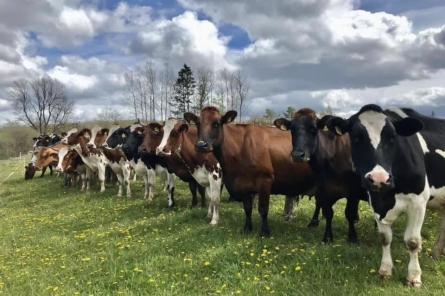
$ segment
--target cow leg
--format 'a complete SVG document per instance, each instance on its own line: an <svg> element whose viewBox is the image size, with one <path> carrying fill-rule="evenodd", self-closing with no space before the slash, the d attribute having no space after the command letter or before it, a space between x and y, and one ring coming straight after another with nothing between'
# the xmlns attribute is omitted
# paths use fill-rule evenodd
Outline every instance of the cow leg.
<svg viewBox="0 0 445 296"><path fill-rule="evenodd" d="M91 172L91 171L87 166L86 168L85 174L86 180L86 190L89 191L90 189Z"/></svg>
<svg viewBox="0 0 445 296"><path fill-rule="evenodd" d="M407 216L407 227L405 231L404 238L405 243L408 249L410 256L410 260L408 266L408 271L407 284L412 287L421 287L421 270L418 258L418 253L421 251L422 245L421 229L423 224L426 208L426 203L424 202L418 203L414 202L408 205Z"/></svg>
<svg viewBox="0 0 445 296"><path fill-rule="evenodd" d="M49 165L50 172L50 176L54 175L53 174L53 170L52 165Z"/></svg>
<svg viewBox="0 0 445 296"><path fill-rule="evenodd" d="M284 211L283 215L286 221L292 219L294 210L295 201L296 197L292 196L287 196L286 194L285 199Z"/></svg>
<svg viewBox="0 0 445 296"><path fill-rule="evenodd" d="M261 217L261 226L260 235L266 237L270 236L270 230L268 224L269 199L270 200L271 181L267 181L263 182L260 190L258 194L258 211Z"/></svg>
<svg viewBox="0 0 445 296"><path fill-rule="evenodd" d="M209 211L211 214L211 219L212 217L210 224L214 225L218 224L219 220L220 195L220 189L222 181L222 179L218 177L217 176L216 181L211 174L209 180L210 185L206 190L208 194L210 200L209 205Z"/></svg>
<svg viewBox="0 0 445 296"><path fill-rule="evenodd" d="M315 199L315 206L316 206L311 220L307 227L317 227L319 224L319 217L321 208L320 203L317 197Z"/></svg>
<svg viewBox="0 0 445 296"><path fill-rule="evenodd" d="M377 223L378 230L381 238L382 248L382 255L381 264L379 270L379 275L383 278L388 278L392 276L393 263L391 253L392 231L391 225L382 223L379 219L376 219Z"/></svg>
<svg viewBox="0 0 445 296"><path fill-rule="evenodd" d="M445 212L442 212L442 218L440 227L440 231L438 239L433 249L432 254L433 258L437 260L438 260L443 253L444 253L445 241Z"/></svg>
<svg viewBox="0 0 445 296"><path fill-rule="evenodd" d="M47 168L45 166L42 170L41 176L39 177L43 177L45 173Z"/></svg>
<svg viewBox="0 0 445 296"><path fill-rule="evenodd" d="M104 164L100 163L98 167L98 178L100 182L101 187L100 192L104 192L105 190L105 172L106 168Z"/></svg>
<svg viewBox="0 0 445 296"><path fill-rule="evenodd" d="M174 198L175 182L175 176L172 174L168 173L167 175L167 179L168 185L167 184L168 194L168 206L169 208L173 208L175 204Z"/></svg>
<svg viewBox="0 0 445 296"><path fill-rule="evenodd" d="M357 215L358 210L359 200L355 198L348 198L345 210L345 215L348 221L349 230L348 231L348 242L353 243L358 243L357 232L356 234L355 224L357 220L358 214Z"/></svg>
<svg viewBox="0 0 445 296"><path fill-rule="evenodd" d="M201 197L201 208L204 208L206 204L206 188L202 186L199 184L197 184L197 188L199 193Z"/></svg>
<svg viewBox="0 0 445 296"><path fill-rule="evenodd" d="M131 198L131 189L130 185L131 169L130 165L127 163L126 163L122 165L123 173L123 179L126 185L126 194L127 198Z"/></svg>
<svg viewBox="0 0 445 296"><path fill-rule="evenodd" d="M197 206L198 202L197 197L197 184L195 180L193 180L188 183L190 191L192 195L192 208L198 207Z"/></svg>
<svg viewBox="0 0 445 296"><path fill-rule="evenodd" d="M144 176L145 188L144 198L148 199L148 201L152 201L154 196L154 188L156 177L156 173L154 169L148 169L147 167L146 172L143 176Z"/></svg>
<svg viewBox="0 0 445 296"><path fill-rule="evenodd" d="M327 202L325 197L322 197L323 203L322 210L324 218L325 216L326 221L325 230L323 240L323 242L328 243L332 243L333 241L332 225L333 215L332 203L331 202Z"/></svg>
<svg viewBox="0 0 445 296"><path fill-rule="evenodd" d="M250 195L246 195L243 199L243 203L245 215L245 219L244 234L248 234L252 232L252 209L253 199L253 195L249 194Z"/></svg>
<svg viewBox="0 0 445 296"><path fill-rule="evenodd" d="M120 197L122 196L122 189L124 181L124 179L122 173L123 172L118 172L117 171L116 176L118 180L118 192L117 196Z"/></svg>
<svg viewBox="0 0 445 296"><path fill-rule="evenodd" d="M84 191L86 187L86 179L87 181L86 171L85 173L81 173L80 176L82 181L81 190L82 191Z"/></svg>

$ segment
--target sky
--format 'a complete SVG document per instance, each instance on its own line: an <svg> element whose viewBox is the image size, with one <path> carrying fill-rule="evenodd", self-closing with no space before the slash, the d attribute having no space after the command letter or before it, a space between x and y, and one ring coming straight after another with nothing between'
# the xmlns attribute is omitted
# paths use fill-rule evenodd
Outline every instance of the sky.
<svg viewBox="0 0 445 296"><path fill-rule="evenodd" d="M47 75L64 83L69 96L75 103L73 120L90 120L109 106L131 117L125 98L125 84L124 73L147 60L162 65L167 61L176 72L184 62L195 68L207 67L216 71L225 68L241 71L247 77L250 87L247 116L261 116L267 107L281 113L289 106L296 108L309 107L321 111L330 106L337 114L348 116L365 104L374 103L387 107L411 107L424 113L445 116L445 0L285 0L265 1L253 0L130 0L126 1L106 0L0 0L0 125L15 118L9 94L9 90L13 82L20 79Z"/></svg>

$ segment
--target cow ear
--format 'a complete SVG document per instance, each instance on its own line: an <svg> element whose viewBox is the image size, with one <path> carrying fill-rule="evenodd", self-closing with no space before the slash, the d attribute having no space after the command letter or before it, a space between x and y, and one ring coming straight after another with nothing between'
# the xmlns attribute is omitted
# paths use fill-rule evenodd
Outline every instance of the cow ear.
<svg viewBox="0 0 445 296"><path fill-rule="evenodd" d="M422 130L423 128L423 124L420 120L413 118L407 117L400 120L393 122L393 124L395 128L398 135L405 136L405 137L410 136Z"/></svg>
<svg viewBox="0 0 445 296"><path fill-rule="evenodd" d="M187 132L189 127L188 124L185 123L181 125L178 130L179 133Z"/></svg>
<svg viewBox="0 0 445 296"><path fill-rule="evenodd" d="M221 121L222 124L228 124L234 121L237 115L237 111L233 110L229 110L231 111L228 111L222 116Z"/></svg>
<svg viewBox="0 0 445 296"><path fill-rule="evenodd" d="M278 128L284 131L286 131L290 129L291 121L285 118L279 118L274 121L274 125Z"/></svg>
<svg viewBox="0 0 445 296"><path fill-rule="evenodd" d="M350 130L349 120L344 119L339 117L333 117L332 119L327 122L326 123L329 130L334 133L338 135L342 135L349 132Z"/></svg>
<svg viewBox="0 0 445 296"><path fill-rule="evenodd" d="M194 114L189 112L185 112L183 116L184 118L188 123L198 125L199 123L199 118Z"/></svg>

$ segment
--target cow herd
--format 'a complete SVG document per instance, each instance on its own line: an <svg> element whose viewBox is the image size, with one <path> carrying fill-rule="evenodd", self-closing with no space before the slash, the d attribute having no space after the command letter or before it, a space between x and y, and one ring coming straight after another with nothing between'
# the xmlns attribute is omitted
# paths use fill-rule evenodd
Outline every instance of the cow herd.
<svg viewBox="0 0 445 296"><path fill-rule="evenodd" d="M270 236L270 229L268 223L269 201L271 194L286 195L285 216L291 215L295 198L304 195L315 196L316 209L308 226L318 226L320 208L326 220L323 242L332 242L334 237L332 232L333 206L340 198L347 198L345 213L348 224L348 242L358 243L355 225L359 219L358 208L360 200L367 201L373 210L383 250L379 274L384 278L392 276L393 263L391 255L392 225L401 213L406 213L407 219L404 240L410 256L407 280L409 286L417 287L421 286L421 270L418 258L422 245L421 231L427 207L437 211L441 219L438 239L431 255L437 259L443 254L445 243L445 120L424 116L410 109L395 109L385 110L375 105L366 105L348 119L330 115L319 118L313 110L306 108L297 111L291 120L283 118L276 119L273 126L250 124L233 124L237 111L229 111L222 115L216 107L204 107L198 116L192 113L185 113L183 119L170 119L163 123L135 124L125 128L116 126L106 129L97 127L71 130L59 138L55 136L35 138L32 162L26 167L25 178L32 178L34 172L55 166L57 171L64 173L67 183L81 178L83 190L89 190L91 177L97 176L101 192L105 190L106 171L111 170L118 180L118 196L132 196L131 187L132 175L142 177L145 184L144 199L153 200L156 175L165 174L169 208L175 205L174 193L176 177L189 184L192 197L192 207L198 204L199 193L202 207L209 198L208 215L211 225L218 224L221 191L224 185L232 198L242 202L245 214L244 233L252 232L253 198L258 197L258 211L261 217L260 236Z"/></svg>

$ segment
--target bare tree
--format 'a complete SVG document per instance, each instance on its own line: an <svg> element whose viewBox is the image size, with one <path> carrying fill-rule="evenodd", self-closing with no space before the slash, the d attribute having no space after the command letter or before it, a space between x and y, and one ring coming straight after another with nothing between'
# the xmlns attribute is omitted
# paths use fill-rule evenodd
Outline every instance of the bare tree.
<svg viewBox="0 0 445 296"><path fill-rule="evenodd" d="M168 119L170 112L169 106L174 92L174 85L175 83L174 74L170 67L168 63L166 63L163 70L160 73L160 93L161 91L160 107L161 119L164 120Z"/></svg>
<svg viewBox="0 0 445 296"><path fill-rule="evenodd" d="M236 98L235 101L236 102L235 106L239 114L238 119L241 123L242 119L243 112L245 105L245 104L248 98L249 86L247 80L242 75L241 71L238 71L233 74L233 78L232 80L235 91Z"/></svg>
<svg viewBox="0 0 445 296"><path fill-rule="evenodd" d="M138 109L139 104L138 103L138 97L136 85L136 79L134 71L130 71L126 73L125 72L125 76L127 95L127 100L130 104L134 113L134 118L136 121L140 119L139 115L140 113Z"/></svg>
<svg viewBox="0 0 445 296"><path fill-rule="evenodd" d="M110 106L106 106L102 111L98 113L97 119L101 121L111 121L114 123L118 123L119 120L122 119L122 114L117 110Z"/></svg>
<svg viewBox="0 0 445 296"><path fill-rule="evenodd" d="M214 74L211 70L202 68L197 70L197 77L195 105L195 111L199 112L207 104L208 104L211 98L211 94L213 90L214 84Z"/></svg>
<svg viewBox="0 0 445 296"><path fill-rule="evenodd" d="M156 101L156 96L158 91L157 78L157 74L151 61L147 61L141 71L142 80L145 85L146 93L146 99L145 105L148 110L148 120L156 120L156 108L157 110Z"/></svg>
<svg viewBox="0 0 445 296"><path fill-rule="evenodd" d="M41 134L47 134L50 128L52 132L58 131L56 130L67 121L73 109L73 103L69 101L65 93L65 89L62 83L49 77L44 77L31 81L27 80L15 81L10 94L14 102L14 106L19 120L27 124Z"/></svg>

